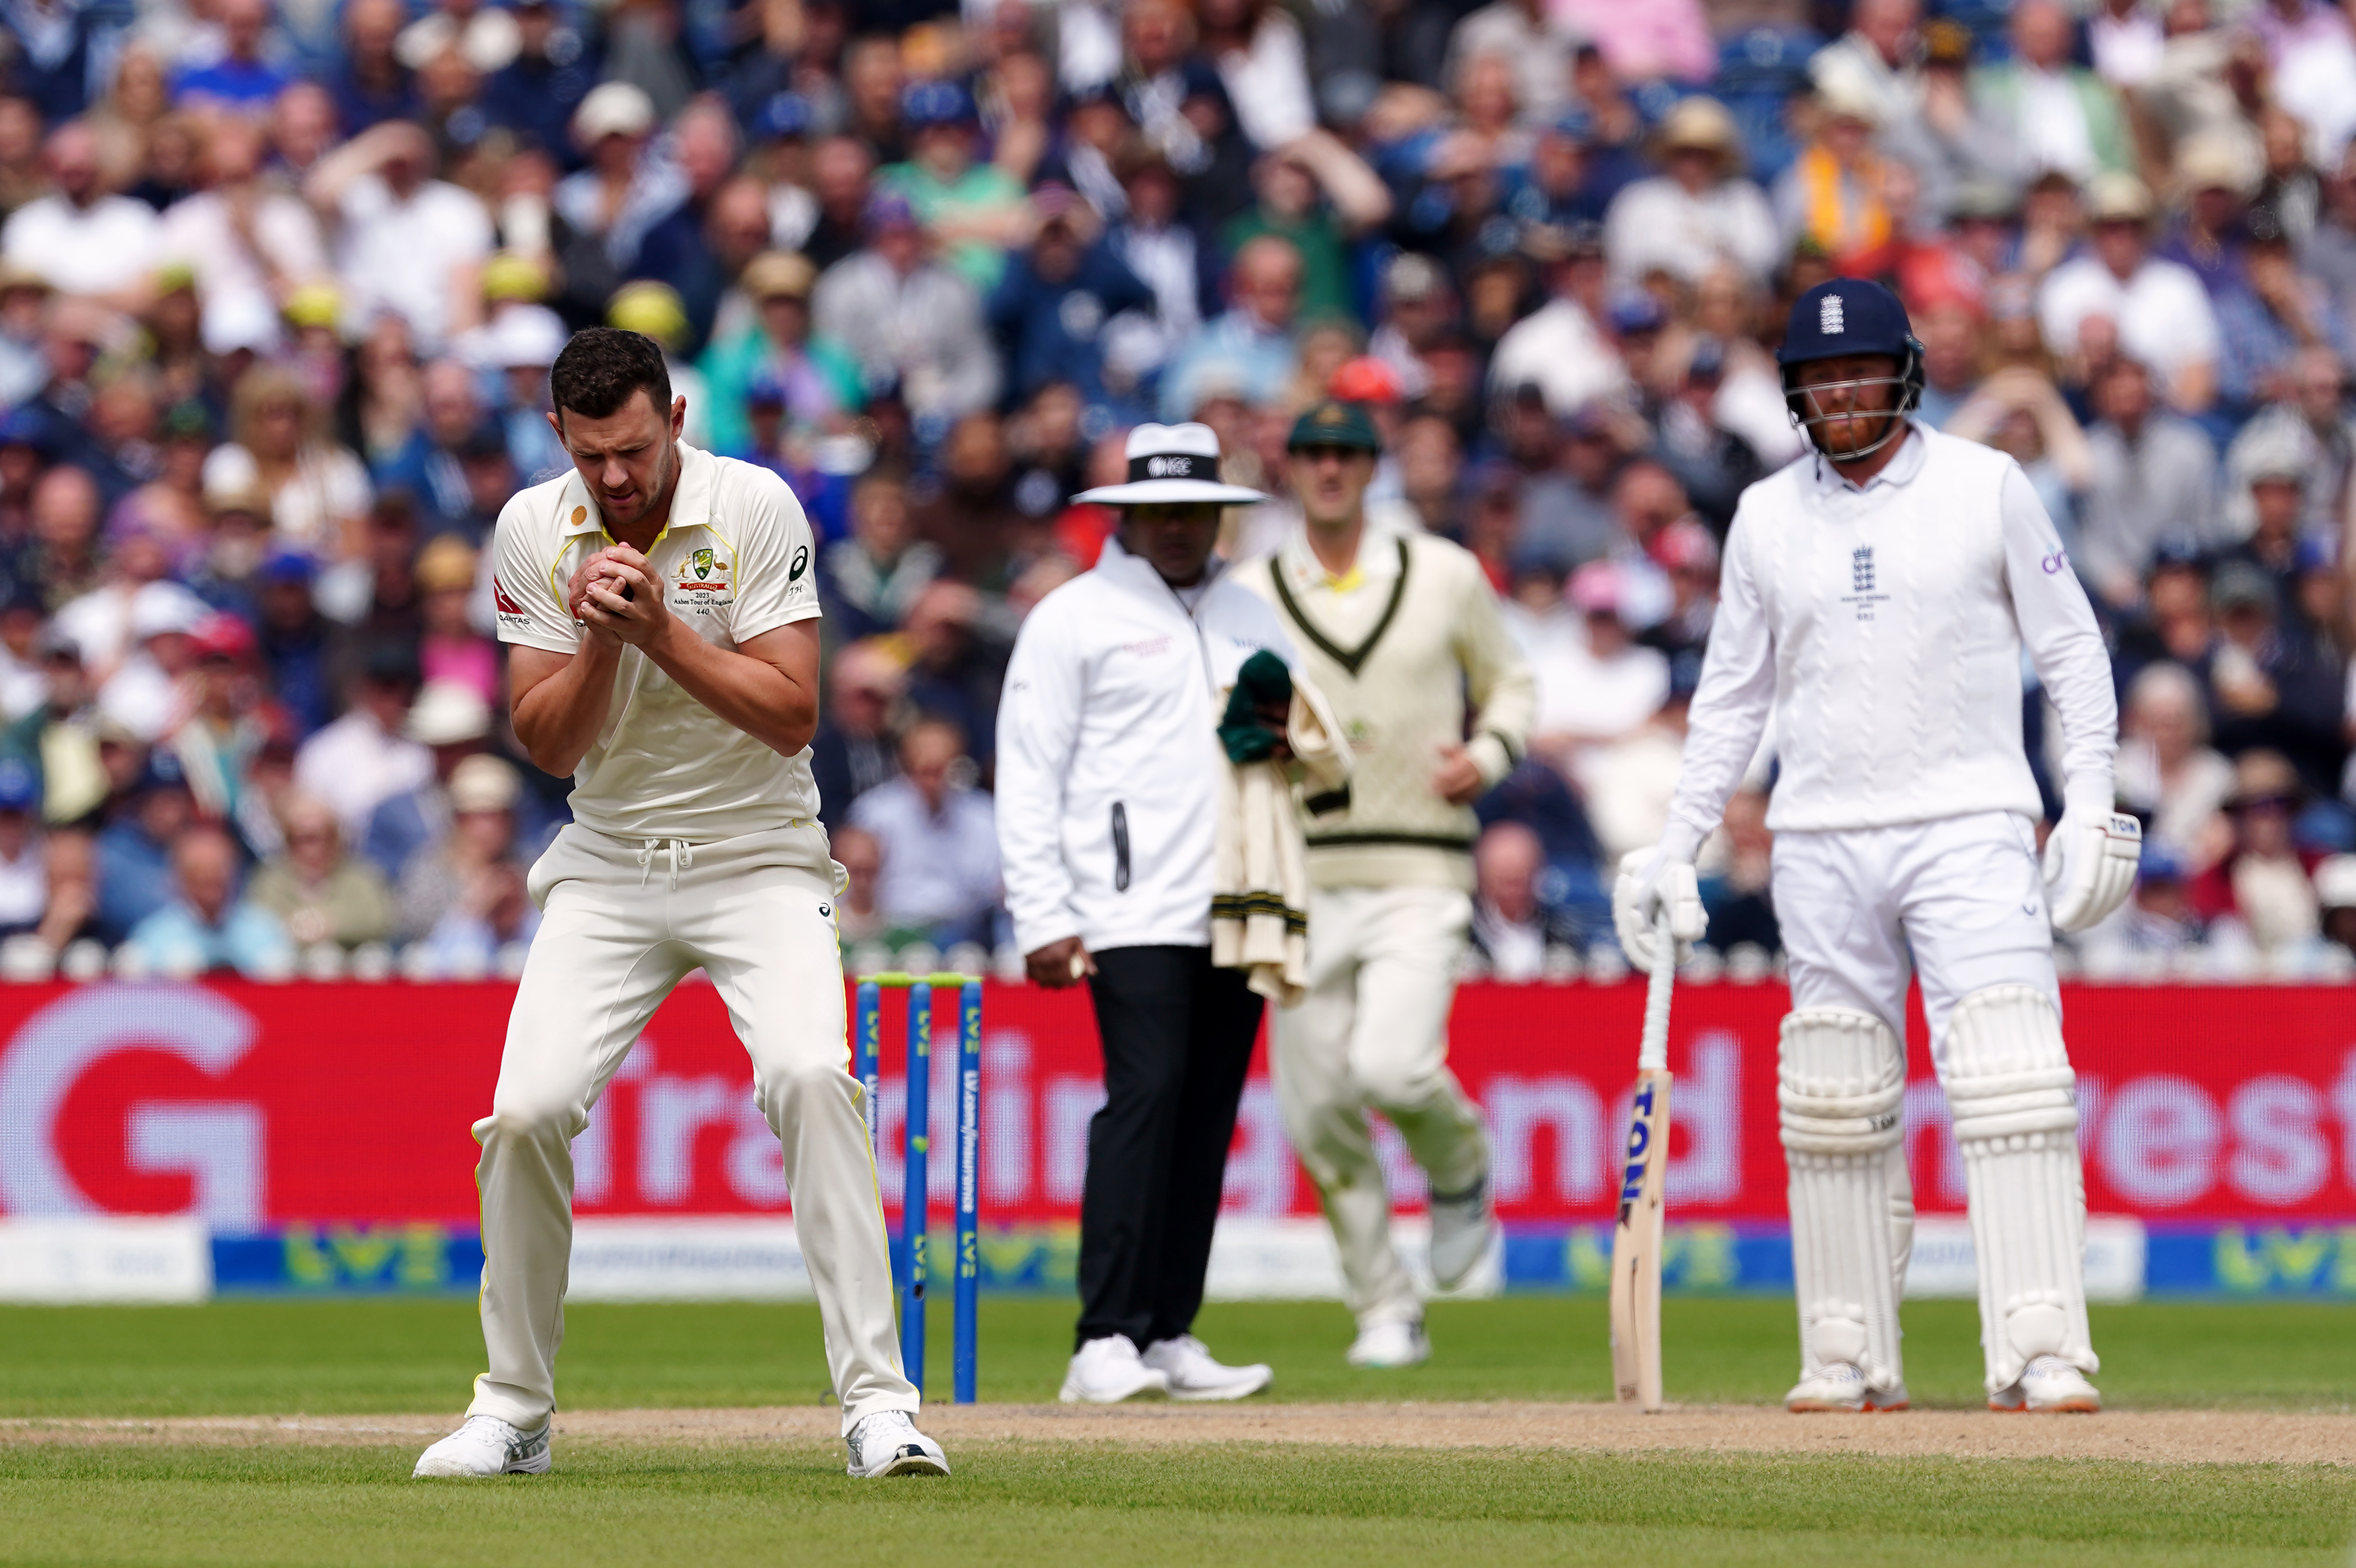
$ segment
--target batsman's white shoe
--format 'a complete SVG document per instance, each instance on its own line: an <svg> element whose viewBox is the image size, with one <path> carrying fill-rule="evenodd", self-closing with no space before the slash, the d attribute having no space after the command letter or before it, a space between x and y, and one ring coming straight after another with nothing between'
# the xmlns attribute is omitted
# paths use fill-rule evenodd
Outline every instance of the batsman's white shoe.
<svg viewBox="0 0 2356 1568"><path fill-rule="evenodd" d="M2093 1413L2101 1411L2100 1392L2078 1369L2056 1355L2045 1354L2032 1359L2018 1381L1987 1400L1991 1411L2040 1413Z"/></svg>
<svg viewBox="0 0 2356 1568"><path fill-rule="evenodd" d="M1216 1361L1199 1340L1190 1334L1154 1342L1141 1355L1142 1365L1165 1374L1170 1399L1182 1402L1211 1402L1238 1400L1265 1390L1273 1379L1272 1368L1268 1365L1228 1366Z"/></svg>
<svg viewBox="0 0 2356 1568"><path fill-rule="evenodd" d="M1786 1395L1785 1407L1791 1413L1868 1413L1901 1411L1909 1407L1909 1396L1902 1383L1892 1389L1869 1388L1861 1371L1851 1363L1830 1363L1805 1377Z"/></svg>
<svg viewBox="0 0 2356 1568"><path fill-rule="evenodd" d="M847 1474L857 1479L905 1475L948 1476L951 1470L942 1448L935 1440L917 1430L907 1413L894 1409L873 1413L855 1423L846 1439L848 1453Z"/></svg>
<svg viewBox="0 0 2356 1568"><path fill-rule="evenodd" d="M1430 1358L1430 1348L1420 1320L1378 1322L1361 1329L1346 1354L1347 1363L1355 1367L1376 1370L1401 1369L1419 1364Z"/></svg>
<svg viewBox="0 0 2356 1568"><path fill-rule="evenodd" d="M1433 1191L1427 1203L1431 1229L1430 1258L1434 1285L1443 1293L1462 1285L1487 1253L1496 1227L1490 1200L1489 1185L1485 1177L1465 1191L1444 1196Z"/></svg>
<svg viewBox="0 0 2356 1568"><path fill-rule="evenodd" d="M1088 1340L1072 1358L1058 1397L1063 1403L1114 1404L1139 1395L1164 1396L1172 1392L1169 1373L1145 1364L1133 1341L1122 1334Z"/></svg>
<svg viewBox="0 0 2356 1568"><path fill-rule="evenodd" d="M458 1431L430 1446L419 1458L412 1477L490 1477L507 1474L542 1474L551 1468L550 1424L544 1422L536 1431L527 1433L501 1419L486 1414L470 1415Z"/></svg>

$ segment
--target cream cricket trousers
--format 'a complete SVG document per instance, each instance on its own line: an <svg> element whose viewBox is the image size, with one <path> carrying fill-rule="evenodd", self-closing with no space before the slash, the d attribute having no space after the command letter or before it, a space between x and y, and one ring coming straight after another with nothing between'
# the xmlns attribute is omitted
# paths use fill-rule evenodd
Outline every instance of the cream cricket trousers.
<svg viewBox="0 0 2356 1568"><path fill-rule="evenodd" d="M1490 1157L1479 1114L1446 1066L1448 1020L1472 913L1470 897L1450 887L1397 885L1312 889L1309 903L1310 987L1300 1005L1275 1015L1272 1067L1276 1092L1293 1147L1317 1189L1336 1240L1351 1307L1361 1328L1421 1317L1420 1297L1391 1240L1391 1199L1365 1113L1377 1110L1398 1129L1435 1191L1459 1193L1486 1179Z"/></svg>
<svg viewBox="0 0 2356 1568"><path fill-rule="evenodd" d="M896 1341L893 1277L859 1082L850 1073L843 982L833 910L836 891L823 828L812 823L698 845L624 839L568 825L530 872L530 890L545 912L514 1002L490 1116L475 1124L485 1266L479 1303L489 1363L468 1410L532 1430L551 1414L573 1232L573 1141L659 1002L695 967L708 972L753 1062L755 1101L781 1142L797 1234L814 1287L844 1431L875 1410L917 1411L920 1397L903 1374Z"/></svg>

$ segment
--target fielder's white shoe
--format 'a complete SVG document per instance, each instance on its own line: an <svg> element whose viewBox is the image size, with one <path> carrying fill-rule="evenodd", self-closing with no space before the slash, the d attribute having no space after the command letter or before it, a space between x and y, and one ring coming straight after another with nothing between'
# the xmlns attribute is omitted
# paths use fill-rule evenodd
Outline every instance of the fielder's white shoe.
<svg viewBox="0 0 2356 1568"><path fill-rule="evenodd" d="M425 1449L413 1471L413 1477L490 1477L507 1474L542 1474L551 1468L550 1424L546 1423L529 1434L501 1419L486 1414L469 1415L459 1430Z"/></svg>
<svg viewBox="0 0 2356 1568"><path fill-rule="evenodd" d="M948 1476L951 1471L944 1452L935 1440L917 1430L907 1413L894 1409L873 1413L855 1423L846 1438L848 1452L847 1474L857 1479L905 1475Z"/></svg>
<svg viewBox="0 0 2356 1568"><path fill-rule="evenodd" d="M1377 1322L1360 1330L1345 1356L1348 1363L1354 1367L1380 1370L1399 1369L1417 1365L1428 1360L1431 1350L1420 1320Z"/></svg>
<svg viewBox="0 0 2356 1568"><path fill-rule="evenodd" d="M1430 1223L1430 1263L1435 1286L1443 1293L1462 1285L1487 1253L1495 1227L1489 1194L1489 1185L1485 1177L1465 1191L1445 1196L1434 1191L1427 1202Z"/></svg>
<svg viewBox="0 0 2356 1568"><path fill-rule="evenodd" d="M1133 1341L1122 1334L1088 1340L1073 1356L1058 1397L1062 1403L1110 1404L1139 1395L1167 1395L1172 1390L1168 1372L1145 1365Z"/></svg>
<svg viewBox="0 0 2356 1568"><path fill-rule="evenodd" d="M1265 1364L1233 1367L1217 1362L1198 1339L1189 1334L1155 1342L1147 1349L1141 1359L1144 1366L1166 1375L1169 1397L1180 1402L1213 1402L1242 1399L1263 1390L1272 1381L1272 1368Z"/></svg>
<svg viewBox="0 0 2356 1568"><path fill-rule="evenodd" d="M2001 1412L2094 1413L2102 1410L2099 1392L2080 1370L2056 1355L2045 1354L2032 1358L2018 1381L1988 1398L1989 1409Z"/></svg>
<svg viewBox="0 0 2356 1568"><path fill-rule="evenodd" d="M1861 1371L1851 1363L1830 1363L1805 1376L1786 1396L1785 1408L1791 1413L1863 1413L1901 1411L1909 1407L1909 1396L1902 1383L1892 1389L1869 1388Z"/></svg>

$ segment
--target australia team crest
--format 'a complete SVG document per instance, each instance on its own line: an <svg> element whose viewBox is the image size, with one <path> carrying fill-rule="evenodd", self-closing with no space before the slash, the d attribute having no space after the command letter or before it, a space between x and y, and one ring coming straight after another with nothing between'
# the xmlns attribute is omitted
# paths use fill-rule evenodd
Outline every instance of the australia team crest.
<svg viewBox="0 0 2356 1568"><path fill-rule="evenodd" d="M701 613L734 603L732 561L712 547L701 547L683 557L674 584L673 602L677 608Z"/></svg>

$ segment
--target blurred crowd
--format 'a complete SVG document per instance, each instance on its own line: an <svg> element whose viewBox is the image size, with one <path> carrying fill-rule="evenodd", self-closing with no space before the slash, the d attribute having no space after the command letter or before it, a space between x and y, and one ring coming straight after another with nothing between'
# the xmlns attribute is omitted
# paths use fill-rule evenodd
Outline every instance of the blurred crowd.
<svg viewBox="0 0 2356 1568"><path fill-rule="evenodd" d="M1720 547L1742 486L1799 454L1771 359L1789 297L1836 272L1890 282L1925 343L1924 421L2017 456L2051 508L2112 641L2123 713L2120 793L2148 831L2136 897L2070 955L2085 973L2129 976L2345 974L2356 935L2349 518L2356 456L2356 37L2346 11L2311 0L9 0L0 40L0 973L487 974L512 970L536 923L523 871L563 818L564 783L533 771L508 728L485 544L505 498L566 462L544 419L547 369L571 330L605 322L662 344L696 443L771 467L798 494L819 536L828 689L814 763L849 887L840 909L853 965L988 962L1006 942L990 794L997 688L1028 606L1094 560L1113 519L1069 497L1121 475L1120 436L1142 419L1202 419L1221 433L1228 476L1272 497L1227 519L1230 555L1273 549L1296 524L1281 445L1297 411L1328 394L1370 404L1386 441L1374 526L1446 534L1486 565L1540 685L1532 754L1482 805L1478 962L1505 977L1610 969L1606 868L1659 833L1711 619ZM1766 881L1771 750L1704 860L1715 964L1736 978L1772 972L1778 941ZM2027 669L2023 710L2041 778L2060 737Z"/></svg>

